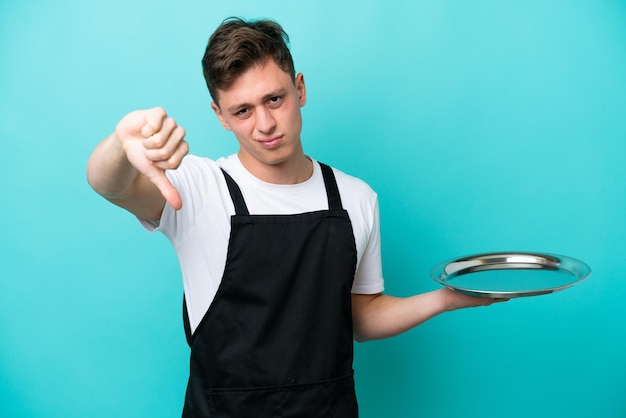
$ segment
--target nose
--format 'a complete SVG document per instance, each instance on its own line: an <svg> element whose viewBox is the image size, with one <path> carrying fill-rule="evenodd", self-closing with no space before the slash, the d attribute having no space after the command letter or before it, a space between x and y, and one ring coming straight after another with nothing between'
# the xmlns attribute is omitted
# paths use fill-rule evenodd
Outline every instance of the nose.
<svg viewBox="0 0 626 418"><path fill-rule="evenodd" d="M264 134L268 134L272 132L276 126L276 121L273 116L270 109L265 108L267 107L262 107L261 109L257 110L256 115L256 129L260 132Z"/></svg>

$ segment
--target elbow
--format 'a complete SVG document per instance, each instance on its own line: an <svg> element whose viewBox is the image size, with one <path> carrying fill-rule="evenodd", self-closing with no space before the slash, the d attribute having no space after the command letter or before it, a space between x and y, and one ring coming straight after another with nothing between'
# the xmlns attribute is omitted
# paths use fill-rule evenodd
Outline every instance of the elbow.
<svg viewBox="0 0 626 418"><path fill-rule="evenodd" d="M386 339L394 335L383 333L377 333L373 332L371 333L361 332L357 332L356 329L353 333L353 340L358 343L362 343L379 340Z"/></svg>
<svg viewBox="0 0 626 418"><path fill-rule="evenodd" d="M377 322L376 304L372 303L380 297L380 294L366 295L352 294L352 316L353 340L360 343L378 339L377 334Z"/></svg>
<svg viewBox="0 0 626 418"><path fill-rule="evenodd" d="M379 339L381 339L371 332L369 332L361 327L358 327L354 326L353 329L353 340L358 343L362 343Z"/></svg>
<svg viewBox="0 0 626 418"><path fill-rule="evenodd" d="M355 336L354 339L355 342L359 343L363 343L368 342L373 340L374 339L359 337Z"/></svg>

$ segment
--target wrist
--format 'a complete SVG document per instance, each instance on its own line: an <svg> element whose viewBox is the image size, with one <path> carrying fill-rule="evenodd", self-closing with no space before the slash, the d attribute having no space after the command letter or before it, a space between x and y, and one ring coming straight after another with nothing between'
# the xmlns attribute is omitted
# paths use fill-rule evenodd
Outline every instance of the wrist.
<svg viewBox="0 0 626 418"><path fill-rule="evenodd" d="M438 295L439 307L441 313L448 312L456 310L460 308L458 301L459 294L448 288L444 287L435 291Z"/></svg>

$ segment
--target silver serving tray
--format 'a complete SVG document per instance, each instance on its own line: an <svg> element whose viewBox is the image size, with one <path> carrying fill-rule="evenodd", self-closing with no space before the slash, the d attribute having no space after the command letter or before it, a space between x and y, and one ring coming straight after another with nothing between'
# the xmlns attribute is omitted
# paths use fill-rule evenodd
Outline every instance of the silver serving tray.
<svg viewBox="0 0 626 418"><path fill-rule="evenodd" d="M591 273L590 267L582 261L569 257L560 255L543 253L513 252L478 254L445 261L433 267L431 271L431 277L437 282L456 291L475 296L494 298L510 298L541 295L555 292L566 289L588 278Z"/></svg>

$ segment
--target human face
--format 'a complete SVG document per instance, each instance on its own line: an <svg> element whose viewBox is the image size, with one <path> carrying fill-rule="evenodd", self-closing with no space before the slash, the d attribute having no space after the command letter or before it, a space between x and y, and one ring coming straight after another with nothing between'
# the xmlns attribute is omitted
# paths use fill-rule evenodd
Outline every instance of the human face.
<svg viewBox="0 0 626 418"><path fill-rule="evenodd" d="M256 65L239 76L229 88L218 91L219 105L212 102L212 107L224 128L233 132L240 145L239 157L243 165L253 174L262 179L271 172L297 173L308 161L304 155L300 138L302 123L300 108L306 103L306 91L302 74L298 74L294 80L290 75L279 68L272 59L266 63Z"/></svg>

